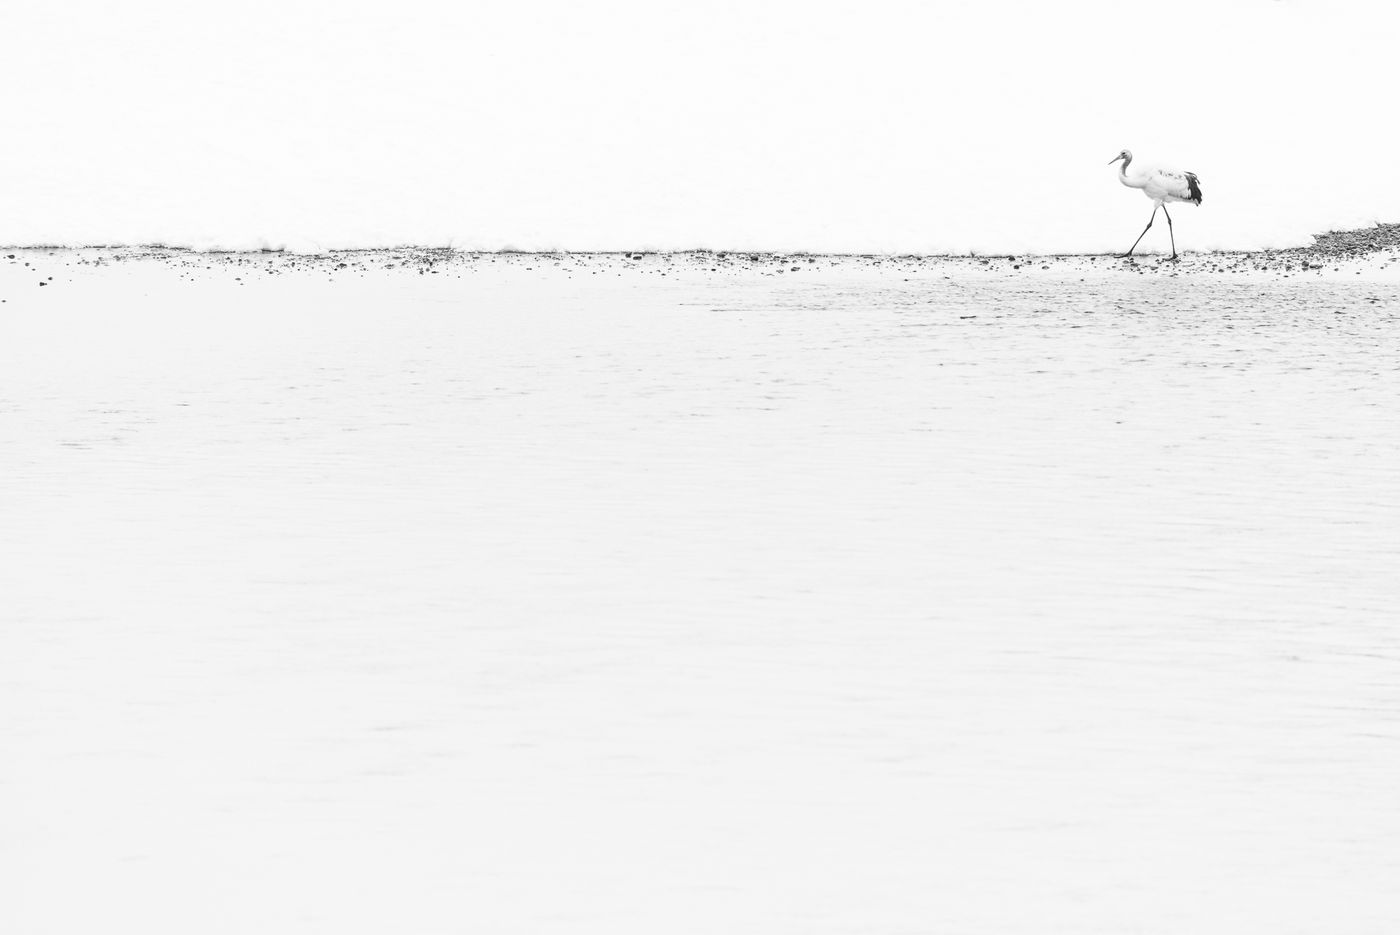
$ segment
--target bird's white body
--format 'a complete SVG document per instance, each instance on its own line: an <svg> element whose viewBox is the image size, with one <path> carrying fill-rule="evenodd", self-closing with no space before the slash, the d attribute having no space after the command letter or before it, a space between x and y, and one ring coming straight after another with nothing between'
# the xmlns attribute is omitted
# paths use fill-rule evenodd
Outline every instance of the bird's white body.
<svg viewBox="0 0 1400 935"><path fill-rule="evenodd" d="M1154 204L1153 215L1135 243L1123 257L1131 256L1133 251L1151 226L1158 209L1168 216L1169 231L1172 226L1171 218L1165 207L1168 202L1188 202L1198 206L1203 202L1198 177L1193 172L1154 168L1129 169L1134 157L1130 151L1124 149L1110 164L1121 161L1118 176L1124 186L1141 190ZM1172 260L1177 258L1173 232L1172 237Z"/></svg>
<svg viewBox="0 0 1400 935"><path fill-rule="evenodd" d="M1151 167L1129 170L1130 157L1119 168L1119 181L1125 186L1142 190L1146 196L1157 204L1183 202L1201 203L1199 184L1194 173Z"/></svg>

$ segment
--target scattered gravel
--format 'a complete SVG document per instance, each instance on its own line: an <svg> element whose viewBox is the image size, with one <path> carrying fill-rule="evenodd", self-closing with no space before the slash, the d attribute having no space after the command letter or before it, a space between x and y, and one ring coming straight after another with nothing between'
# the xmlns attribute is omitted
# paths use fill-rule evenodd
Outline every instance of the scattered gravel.
<svg viewBox="0 0 1400 935"><path fill-rule="evenodd" d="M243 285L247 278L310 273L333 279L360 276L379 270L399 270L420 275L464 276L490 268L512 268L530 272L553 270L572 276L656 275L807 275L878 267L905 275L928 274L956 275L981 271L1029 276L1044 271L1063 276L1115 271L1141 275L1194 275L1218 273L1266 274L1284 278L1329 274L1362 275L1362 271L1400 270L1400 224L1381 224L1374 227L1315 235L1315 243L1305 247L1258 251L1210 252L1184 251L1176 262L1158 253L1140 253L1127 259L1108 254L927 256L902 254L820 255L801 253L731 252L700 250L676 252L467 252L444 248L406 247L332 252L315 256L277 252L203 252L157 245L138 247L32 247L0 255L0 269L23 266L33 273L59 266L90 267L139 260L154 260L168 264L182 278L191 279L225 270L238 273L234 280Z"/></svg>
<svg viewBox="0 0 1400 935"><path fill-rule="evenodd" d="M1314 236L1316 242L1311 246L1284 252L1307 254L1320 257L1359 257L1386 250L1400 250L1400 224L1380 224L1375 227L1349 231L1332 231Z"/></svg>

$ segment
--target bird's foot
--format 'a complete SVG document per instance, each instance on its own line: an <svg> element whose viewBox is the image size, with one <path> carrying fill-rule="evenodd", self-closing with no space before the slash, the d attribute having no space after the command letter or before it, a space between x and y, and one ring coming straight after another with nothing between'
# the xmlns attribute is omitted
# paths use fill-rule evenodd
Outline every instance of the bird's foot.
<svg viewBox="0 0 1400 935"><path fill-rule="evenodd" d="M1171 262L1175 262L1179 261L1179 256L1175 253L1167 260Z"/></svg>
<svg viewBox="0 0 1400 935"><path fill-rule="evenodd" d="M1123 259L1126 258L1132 258L1133 254L1130 252L1127 253L1115 255L1115 258Z"/></svg>

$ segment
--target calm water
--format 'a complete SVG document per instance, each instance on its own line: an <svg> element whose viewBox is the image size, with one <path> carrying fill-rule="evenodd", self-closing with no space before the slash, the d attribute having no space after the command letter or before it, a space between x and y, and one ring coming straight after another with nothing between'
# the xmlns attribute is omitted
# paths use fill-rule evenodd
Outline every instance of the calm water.
<svg viewBox="0 0 1400 935"><path fill-rule="evenodd" d="M138 265L85 272L57 291L0 307L0 556L4 573L0 870L27 896L0 909L13 932L101 931L113 917L141 918L143 932L1300 932L1393 932L1400 864L1400 308L1393 285L1103 276L1030 279L836 267L797 276L621 274L601 260L572 274L525 269L513 266L434 276L186 275Z"/></svg>

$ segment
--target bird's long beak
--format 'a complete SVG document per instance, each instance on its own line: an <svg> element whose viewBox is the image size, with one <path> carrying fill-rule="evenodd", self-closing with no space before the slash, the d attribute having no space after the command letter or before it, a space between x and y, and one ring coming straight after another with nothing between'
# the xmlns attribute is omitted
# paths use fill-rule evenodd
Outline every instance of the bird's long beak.
<svg viewBox="0 0 1400 935"><path fill-rule="evenodd" d="M1115 163L1123 158L1121 154L1112 159L1108 164L1111 165Z"/></svg>

